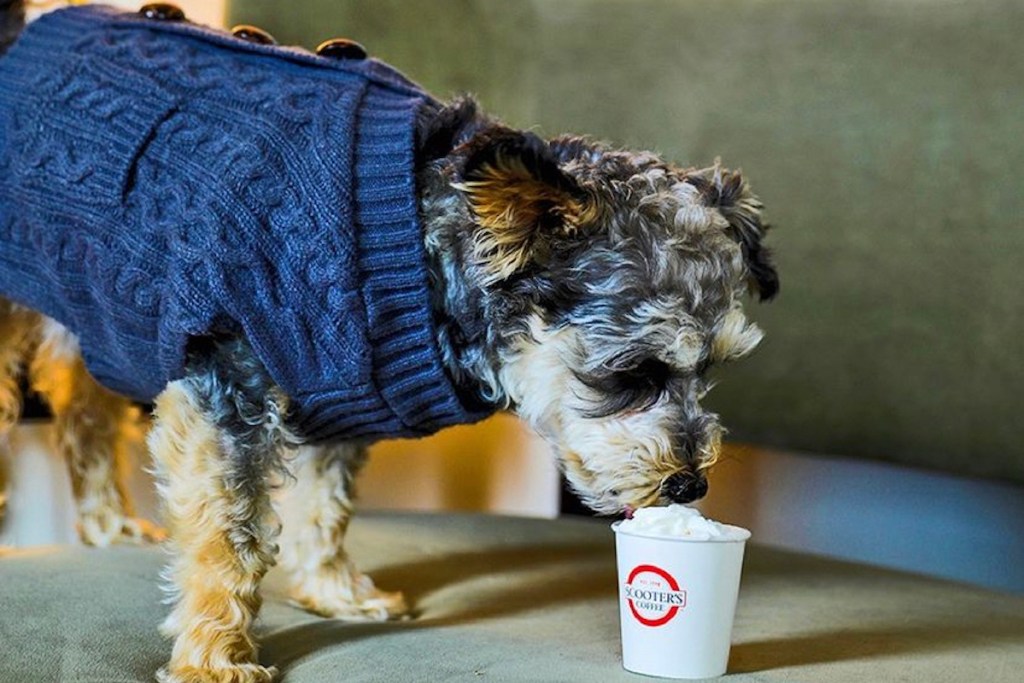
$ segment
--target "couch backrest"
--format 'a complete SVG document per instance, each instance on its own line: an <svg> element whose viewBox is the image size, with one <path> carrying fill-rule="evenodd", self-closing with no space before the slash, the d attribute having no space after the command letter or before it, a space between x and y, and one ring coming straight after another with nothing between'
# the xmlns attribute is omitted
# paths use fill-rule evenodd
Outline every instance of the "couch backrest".
<svg viewBox="0 0 1024 683"><path fill-rule="evenodd" d="M749 308L768 333L760 351L727 372L709 399L737 438L810 451L878 458L972 474L1024 481L1024 441L1018 435L1024 385L1024 191L1019 174L1024 166L1024 5L1013 0L842 0L717 0L713 3L682 0L444 0L425 3L412 0L234 0L232 19L262 25L284 41L312 45L334 33L354 38L440 95L466 89L511 123L547 132L582 131L632 146L652 148L683 164L706 165L719 156L726 166L741 167L766 205L783 286L777 302Z"/></svg>

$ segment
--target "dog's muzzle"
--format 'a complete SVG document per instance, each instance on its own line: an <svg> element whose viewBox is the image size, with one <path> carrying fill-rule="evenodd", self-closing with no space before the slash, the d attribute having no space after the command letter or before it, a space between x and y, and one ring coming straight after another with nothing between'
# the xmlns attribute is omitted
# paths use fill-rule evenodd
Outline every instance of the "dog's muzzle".
<svg viewBox="0 0 1024 683"><path fill-rule="evenodd" d="M671 502L683 504L689 503L703 498L708 490L708 484L704 474L682 471L669 476L662 485L662 493Z"/></svg>

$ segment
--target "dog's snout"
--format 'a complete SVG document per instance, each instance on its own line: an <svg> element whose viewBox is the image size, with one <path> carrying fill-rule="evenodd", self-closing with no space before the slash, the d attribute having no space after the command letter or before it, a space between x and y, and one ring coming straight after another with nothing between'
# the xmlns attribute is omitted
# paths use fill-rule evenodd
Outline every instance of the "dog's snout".
<svg viewBox="0 0 1024 683"><path fill-rule="evenodd" d="M675 503L685 504L698 500L706 495L708 488L708 483L703 474L690 472L678 472L668 477L662 485L662 491L666 498Z"/></svg>
<svg viewBox="0 0 1024 683"><path fill-rule="evenodd" d="M681 431L675 435L673 439L674 455L683 463L692 462L697 453L698 449L697 437L691 431Z"/></svg>

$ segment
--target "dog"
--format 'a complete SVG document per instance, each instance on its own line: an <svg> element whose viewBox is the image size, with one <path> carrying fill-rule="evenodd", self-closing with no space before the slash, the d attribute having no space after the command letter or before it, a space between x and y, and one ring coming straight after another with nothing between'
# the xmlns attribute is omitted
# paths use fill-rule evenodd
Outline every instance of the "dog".
<svg viewBox="0 0 1024 683"><path fill-rule="evenodd" d="M757 198L740 175L720 167L684 170L646 152L629 152L576 135L548 139L508 127L482 112L470 97L438 102L350 41L330 41L314 54L273 46L270 36L250 26L226 34L189 25L179 9L160 3L131 16L93 8L62 9L32 24L0 61L0 143L5 179L0 185L0 405L0 432L10 429L18 416L17 377L23 368L55 414L60 447L70 465L83 541L98 545L156 535L133 517L115 466L136 418L135 400L156 399L149 445L175 557L166 575L175 605L161 629L175 641L169 663L157 675L163 682L269 682L275 669L259 665L251 625L260 607L259 580L278 559L289 574L291 598L318 615L384 621L407 613L402 594L382 591L354 565L344 548L356 476L373 439L425 434L504 409L519 415L551 444L567 480L590 508L610 515L665 502L691 503L707 493L706 472L718 458L723 427L699 402L710 388L709 368L750 354L763 336L741 308L748 294L770 300L780 288ZM29 77L9 64L40 54L52 36L82 35L68 50L74 62L15 90L3 81ZM320 121L309 111L358 100L359 124ZM282 482L293 488L294 506L283 523L269 495ZM20 2L5 2L0 27L20 19ZM283 143L267 120L297 122ZM353 168L335 168L336 144L349 151ZM183 64L188 88L177 89L173 64ZM247 95L288 92L269 101Z"/></svg>

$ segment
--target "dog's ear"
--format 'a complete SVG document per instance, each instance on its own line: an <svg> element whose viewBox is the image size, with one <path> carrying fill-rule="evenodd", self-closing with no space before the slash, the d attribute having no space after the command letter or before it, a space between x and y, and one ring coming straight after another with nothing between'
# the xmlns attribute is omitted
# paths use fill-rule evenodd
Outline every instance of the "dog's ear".
<svg viewBox="0 0 1024 683"><path fill-rule="evenodd" d="M476 100L467 95L462 95L445 104L428 103L421 107L417 116L416 135L417 163L419 170L432 161L448 156L461 140L471 135L481 116Z"/></svg>
<svg viewBox="0 0 1024 683"><path fill-rule="evenodd" d="M760 301L771 300L778 292L780 287L779 278L773 262L770 250L762 244L770 226L761 220L762 203L752 192L740 173L727 171L716 166L708 177L697 177L690 181L701 189L707 203L718 208L729 223L728 232L741 246L743 257L750 275L750 288L757 291Z"/></svg>
<svg viewBox="0 0 1024 683"><path fill-rule="evenodd" d="M574 180L559 168L557 158L546 141L531 133L498 128L481 133L468 144L467 156L457 188L464 192L478 225L472 239L474 254L487 273L487 284L504 281L540 256L551 241L571 236L591 217L590 203L586 194Z"/></svg>

